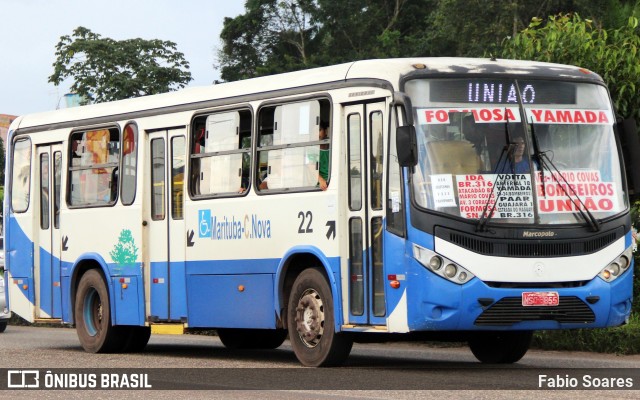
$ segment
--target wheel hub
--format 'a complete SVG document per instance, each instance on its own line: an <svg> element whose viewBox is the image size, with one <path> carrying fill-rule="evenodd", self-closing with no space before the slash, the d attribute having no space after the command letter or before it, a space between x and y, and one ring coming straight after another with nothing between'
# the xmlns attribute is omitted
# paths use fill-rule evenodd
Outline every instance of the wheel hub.
<svg viewBox="0 0 640 400"><path fill-rule="evenodd" d="M324 311L322 299L318 293L312 289L308 289L300 297L296 310L296 325L297 331L303 343L308 347L315 347L319 343L324 331Z"/></svg>

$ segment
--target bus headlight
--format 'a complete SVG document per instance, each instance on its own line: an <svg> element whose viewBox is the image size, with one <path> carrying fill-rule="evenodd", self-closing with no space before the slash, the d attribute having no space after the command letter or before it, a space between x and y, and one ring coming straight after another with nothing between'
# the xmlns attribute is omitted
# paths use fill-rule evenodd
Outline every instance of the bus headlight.
<svg viewBox="0 0 640 400"><path fill-rule="evenodd" d="M439 255L432 251L414 244L413 247L413 254L415 259L426 268L436 274L452 282L459 284L463 284L469 281L475 277L472 273L467 270L456 263Z"/></svg>
<svg viewBox="0 0 640 400"><path fill-rule="evenodd" d="M442 265L443 261L442 260L439 256L432 256L429 262L429 266L432 270L436 271L440 269Z"/></svg>
<svg viewBox="0 0 640 400"><path fill-rule="evenodd" d="M456 276L457 272L457 268L455 264L449 264L445 267L444 274L445 276L450 279Z"/></svg>
<svg viewBox="0 0 640 400"><path fill-rule="evenodd" d="M608 282L612 282L613 281L620 276L630 267L632 258L632 247L629 247L619 256L614 260L607 265L599 274L600 278Z"/></svg>

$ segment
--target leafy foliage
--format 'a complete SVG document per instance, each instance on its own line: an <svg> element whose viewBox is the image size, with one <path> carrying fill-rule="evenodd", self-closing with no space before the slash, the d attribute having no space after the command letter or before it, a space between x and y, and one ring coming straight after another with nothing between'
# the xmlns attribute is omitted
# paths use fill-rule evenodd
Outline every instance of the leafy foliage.
<svg viewBox="0 0 640 400"><path fill-rule="evenodd" d="M505 41L502 56L509 58L527 59L551 62L578 65L596 72L602 76L609 88L618 112L624 117L634 117L640 121L640 100L636 88L640 79L640 65L637 61L640 49L640 34L637 17L629 17L626 25L620 28L608 30L597 26L593 20L581 18L578 14L563 14L565 15L550 16L546 22L539 18L534 18L528 27L510 40Z"/></svg>
<svg viewBox="0 0 640 400"><path fill-rule="evenodd" d="M538 2L529 1L441 0L247 0L245 6L246 12L234 18L226 18L221 36L223 47L219 50L216 68L221 70L222 79L228 81L370 58L433 56L450 56L479 57L498 54L503 41L525 28L533 17L545 17L552 14L576 12L593 17L601 27L618 26L634 11L633 0L549 0Z"/></svg>
<svg viewBox="0 0 640 400"><path fill-rule="evenodd" d="M69 35L62 36L56 47L56 60L53 65L54 71L47 81L58 85L67 78L73 78L71 91L95 102L103 102L166 92L183 87L192 79L188 62L184 59L184 55L176 50L176 44L170 41L134 39L118 41L108 38L104 38L84 27L78 27Z"/></svg>
<svg viewBox="0 0 640 400"><path fill-rule="evenodd" d="M414 36L423 31L425 27L419 22L434 1L415 2L408 0L351 0L347 1L319 0L247 0L246 13L232 19L226 17L221 35L223 46L218 55L217 67L221 69L221 79L228 81L368 58L413 56L416 41Z"/></svg>

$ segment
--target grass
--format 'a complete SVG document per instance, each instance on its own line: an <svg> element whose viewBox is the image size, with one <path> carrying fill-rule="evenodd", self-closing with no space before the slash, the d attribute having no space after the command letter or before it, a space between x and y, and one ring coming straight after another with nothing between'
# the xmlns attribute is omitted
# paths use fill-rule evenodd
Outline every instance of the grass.
<svg viewBox="0 0 640 400"><path fill-rule="evenodd" d="M557 331L538 331L534 336L532 347L540 349L550 350L573 351L582 351L617 354L622 355L640 354L640 317L636 314L632 314L628 325L613 328L593 329L559 330Z"/></svg>

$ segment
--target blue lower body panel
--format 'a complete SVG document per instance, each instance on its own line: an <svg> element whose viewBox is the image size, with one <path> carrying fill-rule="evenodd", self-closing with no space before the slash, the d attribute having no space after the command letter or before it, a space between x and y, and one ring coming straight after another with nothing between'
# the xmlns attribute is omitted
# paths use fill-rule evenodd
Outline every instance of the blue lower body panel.
<svg viewBox="0 0 640 400"><path fill-rule="evenodd" d="M415 331L444 330L524 330L590 328L597 328L622 325L630 315L632 294L632 266L613 283L608 283L597 277L580 287L550 289L546 288L492 288L477 278L464 285L454 284L438 276L413 261L411 267L415 278L408 287L408 321L410 330ZM561 307L521 307L521 300L523 291L551 291L559 292ZM501 301L515 306L515 311L509 310L503 320L501 312L490 309ZM485 324L477 321L483 313L485 318ZM486 323L487 319L491 319L496 322ZM583 320L581 315L588 315Z"/></svg>
<svg viewBox="0 0 640 400"><path fill-rule="evenodd" d="M188 314L189 327L234 328L250 328L273 329L276 321L274 309L273 287L274 274L254 274L250 275L187 275L188 295Z"/></svg>

